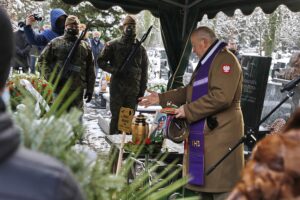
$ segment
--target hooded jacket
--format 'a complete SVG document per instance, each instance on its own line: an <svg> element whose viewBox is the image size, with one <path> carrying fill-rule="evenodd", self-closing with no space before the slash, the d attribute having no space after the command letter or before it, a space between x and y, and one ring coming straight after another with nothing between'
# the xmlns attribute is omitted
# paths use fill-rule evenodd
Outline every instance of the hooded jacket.
<svg viewBox="0 0 300 200"><path fill-rule="evenodd" d="M64 28L61 28L57 27L56 23L59 17L63 16L67 16L67 14L61 9L58 8L56 9L51 10L50 15L51 29L48 29L44 31L40 34L35 33L30 25L25 26L24 29L25 34L30 44L40 46L45 46L53 39L64 34Z"/></svg>
<svg viewBox="0 0 300 200"><path fill-rule="evenodd" d="M83 199L81 192L78 186L68 170L59 162L53 158L49 156L29 150L19 146L20 142L20 135L18 129L14 126L12 121L6 113L0 111L0 200L79 200Z"/></svg>

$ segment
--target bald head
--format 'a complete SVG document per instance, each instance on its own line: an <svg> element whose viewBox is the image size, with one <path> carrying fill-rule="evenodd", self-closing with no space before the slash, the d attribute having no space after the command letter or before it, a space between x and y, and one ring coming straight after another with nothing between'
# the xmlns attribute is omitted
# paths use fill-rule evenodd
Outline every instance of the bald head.
<svg viewBox="0 0 300 200"><path fill-rule="evenodd" d="M204 26L201 26L197 28L192 32L192 37L194 37L198 40L205 39L212 43L217 39L216 35L213 30L208 27Z"/></svg>
<svg viewBox="0 0 300 200"><path fill-rule="evenodd" d="M193 49L193 52L200 58L203 56L210 46L214 43L217 38L213 30L205 26L201 26L194 30L191 35L191 41Z"/></svg>

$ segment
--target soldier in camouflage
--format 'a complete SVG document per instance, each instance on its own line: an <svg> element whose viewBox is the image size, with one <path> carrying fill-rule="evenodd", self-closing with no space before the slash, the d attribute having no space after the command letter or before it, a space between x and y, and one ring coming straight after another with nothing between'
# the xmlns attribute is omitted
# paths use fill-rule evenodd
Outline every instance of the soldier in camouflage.
<svg viewBox="0 0 300 200"><path fill-rule="evenodd" d="M94 88L95 78L95 71L93 63L92 53L88 43L82 40L76 50L68 68L68 72L61 77L55 92L57 94L61 91L64 85L69 78L72 78L72 83L70 88L65 97L66 100L72 93L74 93L78 88L80 92L77 98L74 100L69 108L75 106L81 109L83 104L82 96L83 98L84 89L86 89L84 97L87 99L86 102L89 102L92 98ZM78 25L80 24L79 19L75 16L71 15L66 19L65 26L65 32L63 36L53 39L45 48L41 54L39 58L39 66L41 73L45 75L45 79L49 81L51 74L54 71L55 67L59 67L56 74L57 76L63 65L71 49L78 37L79 31Z"/></svg>
<svg viewBox="0 0 300 200"><path fill-rule="evenodd" d="M137 42L136 35L136 21L130 16L126 16L123 23L123 31L122 36L111 41L106 44L98 59L98 64L101 69L112 74L111 80L110 91L110 108L112 115L110 126L110 134L118 134L118 121L120 108L123 106L124 107L135 109L138 101L139 97L143 96L147 86L148 73L147 72L149 63L145 48L142 46L140 46L134 58L130 64L121 73L119 70L129 53L136 43Z"/></svg>

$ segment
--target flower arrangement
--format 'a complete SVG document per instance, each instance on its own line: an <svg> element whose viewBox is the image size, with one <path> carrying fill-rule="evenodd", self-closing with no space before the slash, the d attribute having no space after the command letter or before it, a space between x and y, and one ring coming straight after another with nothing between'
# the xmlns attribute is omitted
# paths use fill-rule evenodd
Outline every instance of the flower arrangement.
<svg viewBox="0 0 300 200"><path fill-rule="evenodd" d="M33 87L47 102L51 102L53 98L53 86L44 79L32 74L13 74L9 79L7 83L7 87L8 87L10 94L10 103L12 108L15 109L17 105L21 103L24 98L25 93L30 95L30 92L26 90L25 86L21 84L21 82L20 81L24 79L30 82Z"/></svg>
<svg viewBox="0 0 300 200"><path fill-rule="evenodd" d="M156 143L151 140L152 139L148 137L142 141L138 140L138 138L135 142L131 141L125 144L124 147L125 151L136 153L147 154L157 154L161 151L162 143Z"/></svg>

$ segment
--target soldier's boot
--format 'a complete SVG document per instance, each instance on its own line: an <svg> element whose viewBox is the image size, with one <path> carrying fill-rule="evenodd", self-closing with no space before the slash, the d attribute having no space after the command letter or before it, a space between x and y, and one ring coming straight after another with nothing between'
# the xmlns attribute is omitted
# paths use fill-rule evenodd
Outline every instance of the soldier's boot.
<svg viewBox="0 0 300 200"><path fill-rule="evenodd" d="M118 134L119 134L118 127L118 121L114 120L113 119L112 117L110 124L109 134L111 135Z"/></svg>
<svg viewBox="0 0 300 200"><path fill-rule="evenodd" d="M117 112L110 112L112 113L112 117L111 119L109 133L110 135L119 134L118 127L118 123L119 113Z"/></svg>

